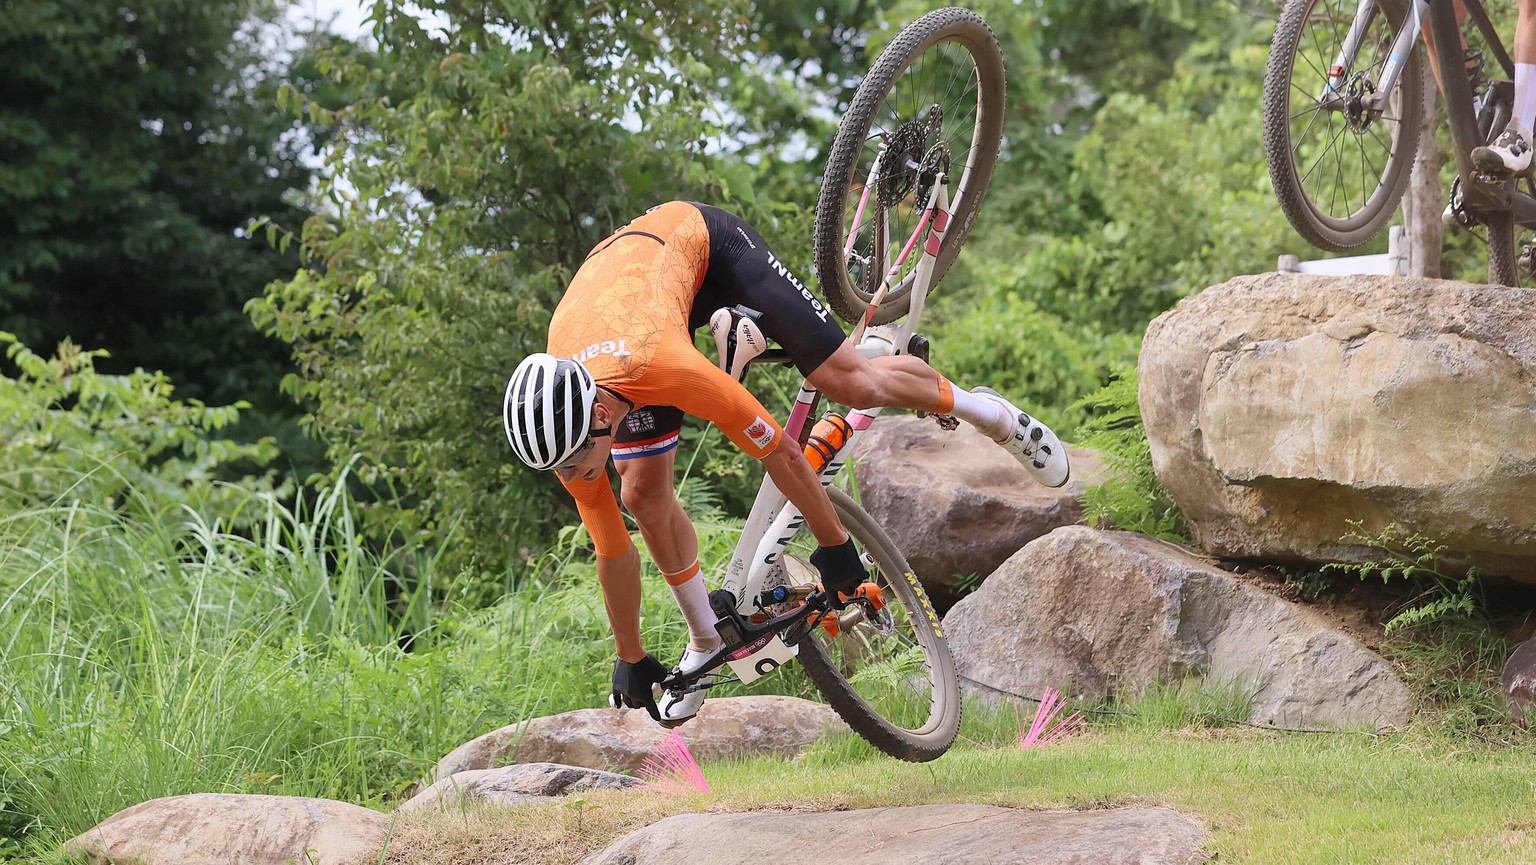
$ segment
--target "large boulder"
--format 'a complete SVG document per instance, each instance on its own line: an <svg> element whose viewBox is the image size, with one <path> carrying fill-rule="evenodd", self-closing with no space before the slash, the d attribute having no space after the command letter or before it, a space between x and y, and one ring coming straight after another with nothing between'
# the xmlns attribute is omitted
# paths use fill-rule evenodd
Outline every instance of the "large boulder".
<svg viewBox="0 0 1536 865"><path fill-rule="evenodd" d="M1172 810L1157 808L1056 812L1021 810L993 806L952 804L819 813L728 813L676 815L631 833L586 861L587 865L673 865L680 862L744 863L769 862L779 865L822 865L829 860L827 845L809 839L835 839L835 855L829 858L841 865L966 865L992 863L1131 865L1184 865L1207 861L1201 847L1207 835L1201 828Z"/></svg>
<svg viewBox="0 0 1536 865"><path fill-rule="evenodd" d="M1422 279L1362 276L1332 277L1270 274L1238 278L1186 299L1149 325L1140 356L1140 401L1157 474L1189 521L1201 546L1220 557L1299 561L1362 560L1373 555L1368 547L1341 541L1355 519L1372 535L1390 523L1449 545L1453 566L1476 565L1485 573L1536 582L1536 341L1536 293L1491 286Z"/></svg>
<svg viewBox="0 0 1536 865"><path fill-rule="evenodd" d="M978 696L993 693L975 683L1030 697L1048 687L1097 694L1138 691L1153 682L1176 682L1191 676L1251 692L1247 721L1280 725L1389 728L1405 724L1411 713L1410 694L1388 662L1311 613L1242 581L1171 545L1133 533L1066 527L1028 545L996 571L981 590L958 603L943 620L959 672Z"/></svg>
<svg viewBox="0 0 1536 865"><path fill-rule="evenodd" d="M656 724L644 710L587 709L534 719L498 729L466 743L445 756L434 769L433 780L442 780L467 770L494 768L511 763L550 762L619 772L638 769L668 731ZM829 732L847 729L828 706L788 696L757 695L706 700L698 716L677 730L697 760L704 761L765 754L794 756Z"/></svg>
<svg viewBox="0 0 1536 865"><path fill-rule="evenodd" d="M526 763L497 768L461 771L432 785L399 807L398 811L415 811L452 806L466 800L497 805L514 805L547 802L553 798L599 790L625 789L640 786L643 782L638 778L595 769L548 763Z"/></svg>
<svg viewBox="0 0 1536 865"><path fill-rule="evenodd" d="M1009 454L966 423L953 431L944 431L931 419L906 416L883 418L863 436L852 456L862 504L900 548L939 610L946 610L1026 543L1058 527L1082 522L1081 495L1101 472L1097 453L1068 445L1073 478L1062 488L1050 489L1036 482Z"/></svg>
<svg viewBox="0 0 1536 865"><path fill-rule="evenodd" d="M349 865L376 860L384 845L391 821L389 816L355 805L321 799L256 795L194 794L150 800L125 810L67 842L65 849L96 865L230 865L281 865L298 862L308 865Z"/></svg>

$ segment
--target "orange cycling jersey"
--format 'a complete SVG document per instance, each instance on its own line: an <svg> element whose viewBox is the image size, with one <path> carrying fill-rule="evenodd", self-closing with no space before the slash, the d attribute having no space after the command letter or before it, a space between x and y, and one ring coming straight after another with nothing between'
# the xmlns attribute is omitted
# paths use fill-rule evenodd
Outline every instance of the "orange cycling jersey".
<svg viewBox="0 0 1536 865"><path fill-rule="evenodd" d="M685 202L672 202L652 209L596 246L572 280L551 321L547 352L576 359L588 369L598 385L625 397L636 406L672 406L716 424L730 441L758 460L778 447L784 433L770 414L746 388L707 359L693 345L689 314L710 266L711 238L700 208ZM629 537L606 473L595 480L566 482L600 557L613 558L628 552Z"/></svg>

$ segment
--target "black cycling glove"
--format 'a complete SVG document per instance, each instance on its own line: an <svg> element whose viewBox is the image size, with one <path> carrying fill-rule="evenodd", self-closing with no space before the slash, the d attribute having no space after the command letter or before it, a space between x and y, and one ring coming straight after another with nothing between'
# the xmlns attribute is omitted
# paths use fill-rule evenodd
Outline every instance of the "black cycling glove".
<svg viewBox="0 0 1536 865"><path fill-rule="evenodd" d="M632 664L621 659L616 661L613 676L613 688L610 698L610 705L615 708L623 706L633 709L644 708L659 723L661 718L653 692L653 686L658 684L669 675L669 670L648 654L640 661Z"/></svg>
<svg viewBox="0 0 1536 865"><path fill-rule="evenodd" d="M851 536L847 541L840 545L832 547L820 546L810 557L811 564L817 568L822 578L822 584L833 600L837 600L836 592L849 596L868 579L868 569Z"/></svg>

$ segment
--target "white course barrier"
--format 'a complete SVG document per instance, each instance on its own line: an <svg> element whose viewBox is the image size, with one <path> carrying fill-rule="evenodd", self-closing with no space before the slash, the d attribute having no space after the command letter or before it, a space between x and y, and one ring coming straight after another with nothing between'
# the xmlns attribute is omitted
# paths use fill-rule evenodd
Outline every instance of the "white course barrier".
<svg viewBox="0 0 1536 865"><path fill-rule="evenodd" d="M1300 261L1297 255L1280 255L1278 261L1277 270L1281 272L1326 275L1376 274L1408 276L1408 253L1405 230L1402 226L1390 226L1389 231L1389 251L1384 254L1367 255L1306 261Z"/></svg>

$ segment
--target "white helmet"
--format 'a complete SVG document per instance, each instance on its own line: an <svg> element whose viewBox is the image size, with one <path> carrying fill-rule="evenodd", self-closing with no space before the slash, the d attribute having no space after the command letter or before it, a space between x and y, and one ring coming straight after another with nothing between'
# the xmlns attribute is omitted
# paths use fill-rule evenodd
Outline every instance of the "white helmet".
<svg viewBox="0 0 1536 865"><path fill-rule="evenodd" d="M591 434L592 410L597 390L593 377L578 361L537 352L524 359L511 376L504 396L504 429L511 447L519 458L529 466L539 470L555 468L581 449Z"/></svg>

